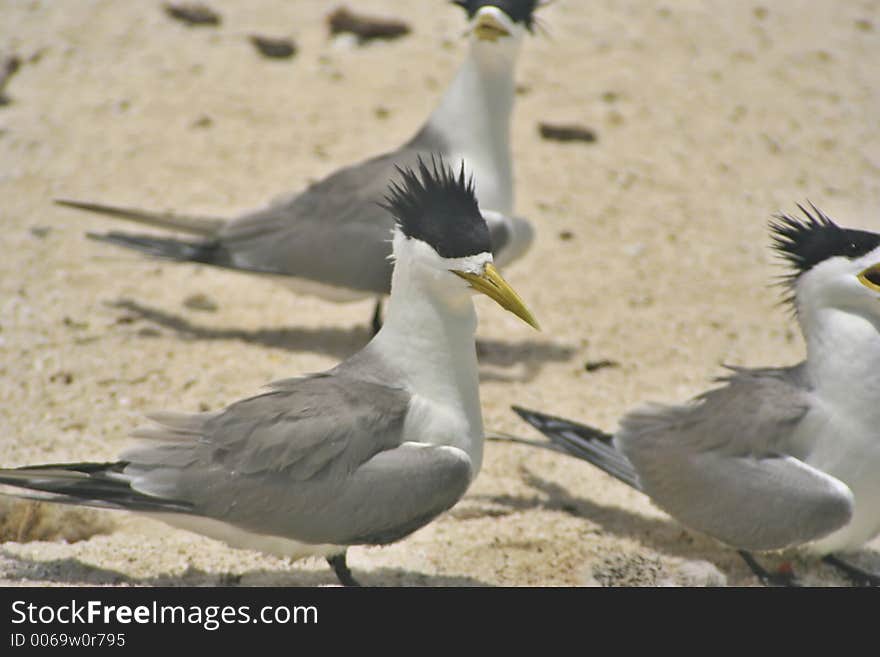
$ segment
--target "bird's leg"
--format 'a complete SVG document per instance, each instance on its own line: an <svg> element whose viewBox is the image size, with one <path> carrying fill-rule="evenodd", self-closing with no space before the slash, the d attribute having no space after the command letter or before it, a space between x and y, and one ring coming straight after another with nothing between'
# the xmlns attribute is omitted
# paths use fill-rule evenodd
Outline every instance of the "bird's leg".
<svg viewBox="0 0 880 657"><path fill-rule="evenodd" d="M372 318L371 325L374 337L382 327L383 323L382 314L382 297L377 298L373 316Z"/></svg>
<svg viewBox="0 0 880 657"><path fill-rule="evenodd" d="M872 573L861 568L832 554L823 557L823 561L843 573L854 585L862 587L876 587L880 586L880 574Z"/></svg>
<svg viewBox="0 0 880 657"><path fill-rule="evenodd" d="M800 585L797 581L792 572L778 572L774 574L769 572L760 565L748 551L740 550L737 552L753 572L765 586L784 587L799 587Z"/></svg>
<svg viewBox="0 0 880 657"><path fill-rule="evenodd" d="M334 571L338 579L343 586L350 587L361 587L360 583L354 578L346 562L346 552L330 557L327 557L327 561Z"/></svg>

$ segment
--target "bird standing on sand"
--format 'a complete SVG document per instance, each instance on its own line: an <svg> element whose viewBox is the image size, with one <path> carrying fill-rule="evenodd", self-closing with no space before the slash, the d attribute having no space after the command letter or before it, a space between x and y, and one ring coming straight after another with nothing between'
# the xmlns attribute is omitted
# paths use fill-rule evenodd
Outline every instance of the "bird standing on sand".
<svg viewBox="0 0 880 657"><path fill-rule="evenodd" d="M477 320L472 298L473 290L484 293L534 327L538 326L525 306L494 268L487 226L479 211L472 181L448 169L441 159L417 163L418 172L401 170L402 182L392 185L384 207L396 221L393 238L394 272L386 322L368 346L327 372L274 382L268 392L237 402L219 411L199 414L159 413L150 416L155 425L134 433L145 442L123 454L119 462L46 465L0 470L0 484L15 487L16 495L52 501L141 512L175 525L234 545L294 558L315 555L326 556L343 584L356 584L346 564L346 547L359 544L380 545L398 541L456 504L482 467L483 435L474 334Z"/></svg>
<svg viewBox="0 0 880 657"><path fill-rule="evenodd" d="M747 551L779 550L799 546L845 572L855 583L879 585L880 578L833 554L855 550L880 533L880 234L842 228L815 207L802 220L782 214L771 226L775 248L793 269L784 280L806 343L807 359L792 367L750 369L733 367L723 386L704 393L690 403L682 406L647 406L626 414L614 436L571 421L515 407L518 414L549 437L557 449L586 460L645 494L683 524L735 547L764 583L796 584L790 576L768 574Z"/></svg>
<svg viewBox="0 0 880 657"><path fill-rule="evenodd" d="M464 160L467 172L474 177L477 196L489 226L496 264L502 266L522 256L530 245L534 234L528 221L513 216L514 189L509 132L515 91L514 68L522 40L533 25L533 12L539 0L474 0L456 2L466 10L469 23L469 49L465 61L428 120L412 139L394 151L337 171L299 193L230 220L157 213L88 202L58 199L60 205L106 214L194 236L188 240L116 231L89 236L169 260L203 263L246 272L274 276L295 291L340 303L389 294L391 279L389 232L394 219L378 204L396 167L413 166L418 157L433 153L441 154L448 163ZM381 306L378 300L373 325L376 331L381 322Z"/></svg>

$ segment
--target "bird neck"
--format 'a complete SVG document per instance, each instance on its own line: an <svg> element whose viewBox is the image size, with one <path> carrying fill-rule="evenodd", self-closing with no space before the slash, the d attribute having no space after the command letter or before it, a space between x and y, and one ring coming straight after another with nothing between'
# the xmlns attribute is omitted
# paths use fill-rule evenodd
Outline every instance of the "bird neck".
<svg viewBox="0 0 880 657"><path fill-rule="evenodd" d="M449 161L456 167L459 159L464 159L468 170L473 174L481 207L507 213L513 212L513 178L509 135L515 88L514 74L519 44L513 40L509 43L494 43L472 39L467 57L423 129L440 134L445 143Z"/></svg>
<svg viewBox="0 0 880 657"><path fill-rule="evenodd" d="M440 409L447 415L465 418L458 436L438 436L434 442L458 446L470 455L475 474L479 469L482 458L483 429L479 395L475 334L477 319L471 293L464 285L451 285L444 272L427 271L422 265L398 257L392 278L392 285L383 326L373 341L374 345L403 377L406 386L421 403Z"/></svg>
<svg viewBox="0 0 880 657"><path fill-rule="evenodd" d="M874 413L880 422L880 322L856 313L826 307L822 308L800 308L800 318L807 346L807 370L814 388L827 398L833 398L842 405L874 409Z"/></svg>
<svg viewBox="0 0 880 657"><path fill-rule="evenodd" d="M421 271L421 266L399 259L395 265L384 324L375 339L395 346L392 352L413 383L443 379L445 384L453 384L464 378L468 384L467 388L472 390L476 377L475 333L477 318L470 292L464 285L452 292L433 276L433 272Z"/></svg>

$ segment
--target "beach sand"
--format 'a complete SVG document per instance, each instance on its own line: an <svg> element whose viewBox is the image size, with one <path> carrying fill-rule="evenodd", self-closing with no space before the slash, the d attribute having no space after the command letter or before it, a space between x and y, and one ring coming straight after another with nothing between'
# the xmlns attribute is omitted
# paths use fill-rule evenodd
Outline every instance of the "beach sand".
<svg viewBox="0 0 880 657"><path fill-rule="evenodd" d="M158 2L0 0L0 54L18 53L23 65L5 89L10 102L0 110L0 464L7 467L34 463L114 459L149 410L207 411L255 393L268 381L328 368L366 344L372 302L336 305L292 294L274 282L205 267L159 262L85 239L84 232L127 227L119 222L54 206L52 198L67 197L229 217L404 141L418 128L465 56L462 12L441 0L357 2L359 11L404 18L414 30L401 39L357 45L328 37L324 16L335 6L319 0L209 1L224 19L219 27L188 27L167 17ZM514 403L613 429L619 416L644 401L682 402L713 384L724 363L747 366L794 364L804 357L802 337L774 282L785 270L767 247L770 216L810 200L844 225L880 231L880 1L726 1L559 0L539 13L546 30L526 40L518 67L518 93L512 128L518 213L533 220L538 235L529 255L504 272L543 326L539 334L488 300L478 299L482 402L486 431L538 438L509 408ZM395 546L349 550L349 565L366 585L757 585L758 581L733 551L678 524L641 495L581 461L521 446L488 443L481 473L461 503ZM242 551L133 515L3 500L0 507L0 582L6 585L330 585L337 581L322 559L293 562ZM291 60L266 60L247 39L251 33L294 37L300 50ZM769 567L789 559L807 584L847 584L827 567L786 554L765 557ZM542 140L541 122L584 124L596 132L595 143ZM860 552L861 562L880 569L880 542Z"/></svg>

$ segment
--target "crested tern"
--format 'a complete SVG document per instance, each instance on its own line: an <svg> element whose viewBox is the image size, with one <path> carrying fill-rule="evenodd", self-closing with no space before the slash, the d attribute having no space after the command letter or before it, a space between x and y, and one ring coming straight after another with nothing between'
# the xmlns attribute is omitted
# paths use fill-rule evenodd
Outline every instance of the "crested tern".
<svg viewBox="0 0 880 657"><path fill-rule="evenodd" d="M475 344L476 314L471 295L484 293L537 329L537 324L527 308L494 267L488 228L479 210L473 184L462 165L458 175L439 158L430 163L418 159L416 169L400 169L400 180L391 184L384 206L395 220L393 239L394 270L387 319L378 334L360 351L327 372L272 382L267 392L234 403L217 412L193 414L166 412L147 416L155 423L132 434L143 442L123 453L116 462L52 464L0 470L0 483L21 497L139 512L232 545L294 558L315 555L325 556L343 584L355 585L345 559L347 546L389 544L408 535L457 503L481 468L484 441Z"/></svg>
<svg viewBox="0 0 880 657"><path fill-rule="evenodd" d="M59 198L55 202L67 207L109 215L193 236L187 239L115 231L88 236L165 259L206 264L274 277L295 292L342 303L377 296L374 332L379 326L382 295L388 294L391 282L390 247L387 237L394 220L378 203L396 166L413 166L418 157L437 152L449 162L464 160L467 172L475 178L477 196L490 230L496 265L503 266L525 254L533 240L533 228L527 220L513 216L514 182L509 134L515 91L515 65L524 35L532 30L537 0L461 0L454 2L467 12L469 31L467 57L433 112L418 132L398 149L337 171L304 190L229 220L154 212Z"/></svg>
<svg viewBox="0 0 880 657"><path fill-rule="evenodd" d="M709 390L684 405L649 405L627 413L614 434L549 415L514 407L519 415L550 438L552 443L519 441L552 448L586 460L649 497L655 504L686 526L713 537L737 550L763 582L797 584L791 576L768 574L749 553L797 547L844 571L855 583L880 585L880 575L862 570L834 554L857 549L880 533L880 267L880 234L841 227L812 205L812 212L800 206L805 218L778 214L770 226L775 250L791 267L783 282L806 343L806 360L791 367L731 368L721 387Z"/></svg>

